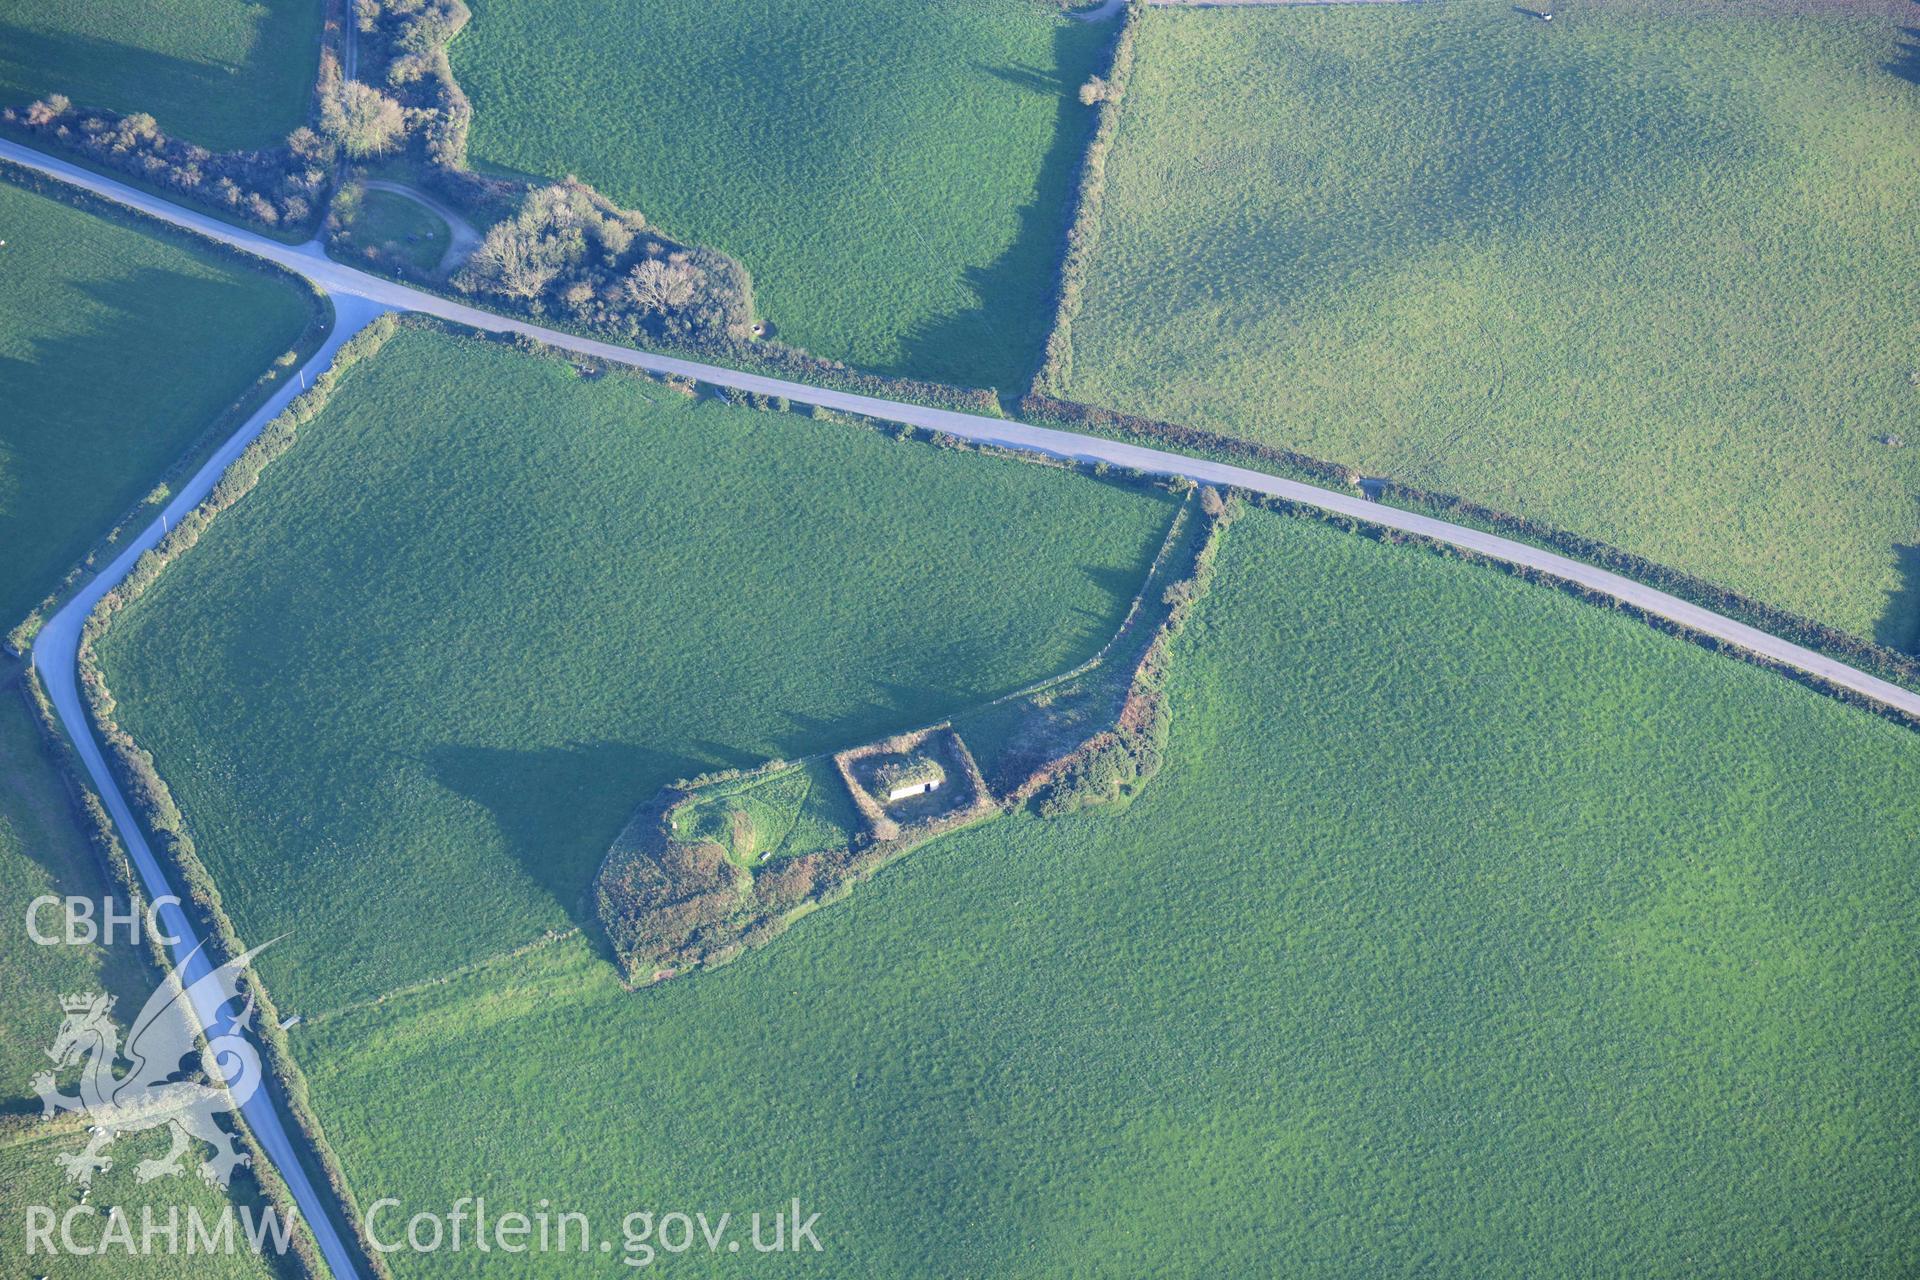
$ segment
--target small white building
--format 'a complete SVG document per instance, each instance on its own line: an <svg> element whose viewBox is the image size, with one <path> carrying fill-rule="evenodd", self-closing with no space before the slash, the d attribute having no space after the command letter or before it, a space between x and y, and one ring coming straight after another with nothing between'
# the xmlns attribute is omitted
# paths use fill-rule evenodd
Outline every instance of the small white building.
<svg viewBox="0 0 1920 1280"><path fill-rule="evenodd" d="M923 795L938 789L941 784L939 778L925 781L906 784L894 787L890 790L887 798L889 803L902 799Z"/></svg>

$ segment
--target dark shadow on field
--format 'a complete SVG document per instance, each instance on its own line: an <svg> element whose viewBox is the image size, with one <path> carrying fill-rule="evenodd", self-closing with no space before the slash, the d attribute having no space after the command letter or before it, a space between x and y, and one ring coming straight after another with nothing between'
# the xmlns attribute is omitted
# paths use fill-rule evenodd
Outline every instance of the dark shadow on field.
<svg viewBox="0 0 1920 1280"><path fill-rule="evenodd" d="M876 696L831 719L785 708L774 714L791 727L772 736L779 755L788 759L841 750L879 737L943 718L961 705L965 695L949 688L877 681L871 688Z"/></svg>
<svg viewBox="0 0 1920 1280"><path fill-rule="evenodd" d="M1105 24L1068 23L1054 34L1054 69L978 66L973 68L1024 91L1048 94L1058 103L1052 139L1035 181L1033 198L1019 209L1015 239L994 263L966 268L962 279L975 304L922 324L902 337L900 359L876 371L894 375L927 378L959 385L1024 390L1038 364L1051 321L1060 261L1072 212L1076 177L1093 128L1094 112L1078 103L1077 91L1104 57L1113 33Z"/></svg>
<svg viewBox="0 0 1920 1280"><path fill-rule="evenodd" d="M77 289L92 305L84 333L67 334L28 333L30 348L24 356L0 356L0 404L9 411L3 428L7 478L19 490L0 505L0 614L15 620L41 601L114 519L132 508L152 488L158 474L185 452L209 426L215 413L258 377L260 368L236 365L225 388L186 388L184 394L204 398L205 413L186 412L163 428L143 407L179 396L181 372L157 335L177 332L182 316L248 315L253 303L250 289L234 280L138 267L116 276L82 282ZM20 229L0 230L0 238L17 238Z"/></svg>
<svg viewBox="0 0 1920 1280"><path fill-rule="evenodd" d="M634 809L667 782L701 768L716 767L666 752L626 743L592 742L557 748L522 750L449 744L430 749L425 762L436 781L487 810L510 854L528 875L550 893L575 925L592 931L591 884L602 858Z"/></svg>
<svg viewBox="0 0 1920 1280"><path fill-rule="evenodd" d="M1920 653L1920 544L1894 548L1902 585L1890 594L1885 612L1876 625L1875 638L1878 643L1905 653Z"/></svg>
<svg viewBox="0 0 1920 1280"><path fill-rule="evenodd" d="M166 105L231 96L241 79L265 73L260 59L249 58L249 66L235 69L177 57L154 50L72 32L55 37L0 20L0 67L8 68L7 78L44 86L43 92L66 92L80 108L103 107L123 112L148 111L155 115L162 130L180 137L178 122L168 118ZM89 97L85 87L109 79L123 94L113 102ZM19 105L37 95L12 95ZM265 34L269 37L279 33L272 23ZM253 145L271 145L274 140L262 138ZM268 48L259 50L263 59L272 57ZM110 78L102 73L111 67Z"/></svg>
<svg viewBox="0 0 1920 1280"><path fill-rule="evenodd" d="M1146 573L1144 565L1137 573L1130 567L1125 568L1107 565L1089 564L1081 566L1081 571L1105 593L1117 601L1128 602L1139 592Z"/></svg>
<svg viewBox="0 0 1920 1280"><path fill-rule="evenodd" d="M552 897L573 924L592 934L596 928L591 897L592 883L605 854L634 811L667 784L703 773L756 767L772 753L791 758L852 745L917 722L906 717L941 695L921 689L879 686L880 698L831 721L769 707L768 721L792 726L772 738L776 750L768 754L702 738L677 738L671 750L627 742L595 741L526 750L450 743L432 747L423 760L435 781L486 810L513 861ZM948 699L934 705L953 708Z"/></svg>
<svg viewBox="0 0 1920 1280"><path fill-rule="evenodd" d="M1016 66L999 67L975 63L975 69L1016 87L1044 94L1055 95L1077 90L1077 84L1069 84L1058 72L1036 67Z"/></svg>
<svg viewBox="0 0 1920 1280"><path fill-rule="evenodd" d="M1912 83L1920 84L1920 27L1903 27L1895 58L1883 65L1883 69Z"/></svg>

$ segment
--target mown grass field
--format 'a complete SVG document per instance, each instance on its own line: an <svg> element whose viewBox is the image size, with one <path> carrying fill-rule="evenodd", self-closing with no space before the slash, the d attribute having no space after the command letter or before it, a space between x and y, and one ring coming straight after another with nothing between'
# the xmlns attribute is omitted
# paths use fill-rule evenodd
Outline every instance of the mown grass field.
<svg viewBox="0 0 1920 1280"><path fill-rule="evenodd" d="M428 1205L479 1192L501 1207L555 1194L605 1225L630 1208L766 1211L794 1196L821 1213L822 1262L836 1275L1908 1275L1920 1261L1910 1218L1920 1179L1910 1140L1920 1109L1916 885L1911 834L1920 818L1920 738L1769 675L1490 571L1255 513L1229 531L1212 591L1179 643L1168 766L1125 811L997 821L939 841L729 969L630 995L578 940L305 1028L297 1047L357 1195ZM695 1254L671 1260L685 1274L739 1274L752 1268ZM596 1274L598 1257L542 1258L541 1275ZM397 1276L457 1273L420 1264L398 1256Z"/></svg>
<svg viewBox="0 0 1920 1280"><path fill-rule="evenodd" d="M1914 358L1920 251L1905 214L1920 201L1920 64L1891 7L1569 1L1545 24L1498 0L1442 4L1148 13L1107 181L1101 237L1074 335L1069 396L1270 442L1468 497L1591 535L1863 635L1911 649L1920 638L1920 363Z"/></svg>
<svg viewBox="0 0 1920 1280"><path fill-rule="evenodd" d="M0 604L0 632L26 616L89 549L277 358L294 346L308 323L314 305L294 281L248 270L0 181L0 405Z"/></svg>
<svg viewBox="0 0 1920 1280"><path fill-rule="evenodd" d="M85 4L0 0L0 105L20 106L49 93L64 93L80 106L152 114L166 132L217 151L275 146L306 120L318 66L324 5L308 0L95 0Z"/></svg>
<svg viewBox="0 0 1920 1280"><path fill-rule="evenodd" d="M785 341L864 367L976 386L1020 387L1030 377L1044 339L1072 181L1091 117L1074 96L1097 62L1114 28L1073 22L1037 0L967 0L903 5L890 0L741 0L721 6L694 0L479 0L470 26L450 47L456 75L474 102L473 161L553 178L575 173L677 237L717 247L739 258L753 275L761 311Z"/></svg>
<svg viewBox="0 0 1920 1280"><path fill-rule="evenodd" d="M945 451L854 427L682 399L669 389L622 375L584 380L565 364L442 333L409 330L348 377L329 410L109 632L100 652L125 726L157 757L244 938L292 934L264 960L279 1003L307 1014L423 979L577 922L596 866L634 808L677 777L846 746L947 714L1090 655L1118 623L1172 516L1173 499L1016 461Z"/></svg>

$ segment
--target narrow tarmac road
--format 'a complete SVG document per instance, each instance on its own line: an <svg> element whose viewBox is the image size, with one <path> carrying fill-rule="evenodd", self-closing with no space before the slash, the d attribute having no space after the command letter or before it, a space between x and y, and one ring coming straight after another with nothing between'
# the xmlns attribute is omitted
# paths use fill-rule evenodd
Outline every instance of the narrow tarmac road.
<svg viewBox="0 0 1920 1280"><path fill-rule="evenodd" d="M709 384L944 432L970 440L1077 461L1102 462L1155 474L1240 487L1452 545L1555 576L1920 718L1920 694L1870 675L1837 660L1610 571L1504 537L1376 503L1358 495L1327 489L1228 464L1078 433L824 388L634 349L509 318L361 271L329 259L317 239L294 247L230 225L14 143L0 139L0 157L270 261L306 278L336 300L357 299L380 308L421 312L487 332L523 334L554 347L656 373L683 375Z"/></svg>
<svg viewBox="0 0 1920 1280"><path fill-rule="evenodd" d="M1555 576L1920 718L1920 695L1817 652L1607 570L1504 537L1376 503L1358 495L1330 490L1232 465L1083 434L834 390L633 349L512 319L360 271L327 258L318 240L293 247L233 226L9 141L0 140L0 157L78 186L95 194L273 262L307 278L337 301L357 299L381 308L422 312L487 332L523 334L557 348L657 373L681 375L719 386L944 432L970 440L1077 461L1100 461L1145 472L1240 487L1441 542Z"/></svg>
<svg viewBox="0 0 1920 1280"><path fill-rule="evenodd" d="M388 308L347 294L334 296L334 325L321 347L204 464L163 509L163 515L126 544L109 565L47 621L34 640L31 656L43 685L119 835L150 899L177 896L109 768L89 722L77 681L77 656L82 626L97 602L129 574L137 560L210 493L221 474L274 417L332 362L339 347ZM240 1109L262 1150L281 1174L337 1280L356 1280L360 1272L331 1215L332 1194L316 1187L308 1175L276 1103L272 1082L254 1093ZM177 940L169 949L175 963L187 965L182 977L190 984L212 969L193 925L179 906L163 910L160 923ZM217 1008L196 1007L203 1026L218 1026Z"/></svg>

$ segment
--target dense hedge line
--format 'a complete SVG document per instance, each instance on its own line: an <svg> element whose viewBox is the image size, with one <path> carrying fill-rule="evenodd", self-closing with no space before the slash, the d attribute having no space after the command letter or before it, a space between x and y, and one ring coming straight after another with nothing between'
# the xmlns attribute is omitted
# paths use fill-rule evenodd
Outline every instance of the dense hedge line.
<svg viewBox="0 0 1920 1280"><path fill-rule="evenodd" d="M222 476L207 499L186 516L160 544L140 557L126 579L102 598L83 626L78 662L80 685L114 771L187 906L217 952L231 958L245 950L212 877L198 853L182 813L151 757L114 718L115 705L94 648L117 614L140 597L172 562L194 547L215 518L252 489L267 466L290 448L299 430L323 409L345 371L379 351L399 325L392 315L384 315L340 348L329 368L262 431ZM262 982L248 972L243 984L258 1006L257 1031L265 1047L269 1080L308 1144L341 1212L346 1238L354 1243L361 1265L376 1276L389 1276L384 1260L361 1235L362 1216L309 1099L308 1085L290 1050L277 1007Z"/></svg>
<svg viewBox="0 0 1920 1280"><path fill-rule="evenodd" d="M63 152L165 189L169 194L265 229L305 229L315 221L330 182L333 158L323 139L309 127L297 130L283 147L253 151L217 152L165 135L151 115L75 107L64 95L52 94L23 109L0 109L0 120L21 139L48 151Z"/></svg>
<svg viewBox="0 0 1920 1280"><path fill-rule="evenodd" d="M1357 483L1360 475L1350 467L1274 446L1248 442L1208 431L1039 394L1028 394L1018 402L1023 421L1122 436L1149 445L1180 452L1222 455L1232 460L1280 470L1284 475L1331 487L1349 487Z"/></svg>
<svg viewBox="0 0 1920 1280"><path fill-rule="evenodd" d="M1086 276L1099 239L1106 180L1104 171L1118 132L1120 111L1130 79L1139 19L1144 15L1146 0L1128 0L1120 21L1107 74L1092 81L1082 89L1082 101L1096 107L1096 125L1078 174L1075 208L1068 232L1056 289L1053 324L1046 339L1042 362L1033 380L1032 391L1045 395L1063 388L1070 376L1073 356L1071 330L1081 306Z"/></svg>
<svg viewBox="0 0 1920 1280"><path fill-rule="evenodd" d="M1164 692L1174 643L1212 581L1219 538L1240 509L1238 499L1223 499L1215 489L1202 489L1203 511L1210 522L1186 575L1167 586L1160 602L1166 610L1128 680L1115 723L1036 775L1022 790L1031 794L1038 814L1051 817L1092 805L1129 799L1160 771L1171 726L1171 710Z"/></svg>
<svg viewBox="0 0 1920 1280"><path fill-rule="evenodd" d="M221 153L167 135L148 112L120 113L73 103L54 92L26 107L0 109L0 129L46 150L65 153L156 187L172 196L264 230L309 234L318 229L342 159L364 159L401 149L409 137L417 138L446 186L469 203L502 186L463 169L471 107L452 76L443 50L470 16L462 0L389 0L384 4L361 2L356 20L362 31L381 41L387 57L388 89L344 77L340 51L330 45L322 50L307 123L292 132L281 146Z"/></svg>
<svg viewBox="0 0 1920 1280"><path fill-rule="evenodd" d="M472 15L463 0L355 0L354 15L361 55L372 53L385 68L386 93L403 106L435 172L464 176L472 109L469 101L453 76L446 52L447 44L467 25ZM475 192L466 179L455 177L452 194L472 196Z"/></svg>
<svg viewBox="0 0 1920 1280"><path fill-rule="evenodd" d="M825 388L990 417L1004 417L998 395L992 389L968 388L897 376L868 373L775 340L744 341L727 339L682 344L688 354L726 365Z"/></svg>
<svg viewBox="0 0 1920 1280"><path fill-rule="evenodd" d="M397 100L406 112L408 137L417 141L428 185L455 205L493 224L467 267L450 282L452 291L526 319L628 344L642 343L815 385L993 416L1001 415L996 392L859 372L767 336L756 318L751 275L742 263L711 248L681 243L574 177L541 186L478 175L464 166L471 106L452 76L444 48L470 17L463 0L358 0L363 76L370 61L385 65L383 92Z"/></svg>
<svg viewBox="0 0 1920 1280"><path fill-rule="evenodd" d="M1429 491L1391 479L1372 481L1382 501L1549 549L1646 584L1834 658L1903 687L1920 690L1920 659L1758 600L1709 581L1608 544L1526 517L1516 516L1452 494ZM1024 419L1114 434L1158 447L1215 456L1330 487L1349 488L1359 484L1362 476L1352 468L1278 447L1042 395L1028 395L1019 402Z"/></svg>
<svg viewBox="0 0 1920 1280"><path fill-rule="evenodd" d="M294 130L279 147L220 152L168 136L148 112L121 113L72 103L64 94L52 93L24 108L0 109L0 129L46 150L66 153L160 189L184 201L265 230L309 234L318 226L342 155L357 158L392 150L404 136L410 123L407 111L386 94L343 78L338 50L330 43L322 51L306 124Z"/></svg>

